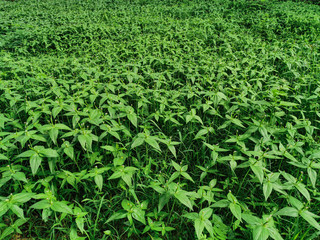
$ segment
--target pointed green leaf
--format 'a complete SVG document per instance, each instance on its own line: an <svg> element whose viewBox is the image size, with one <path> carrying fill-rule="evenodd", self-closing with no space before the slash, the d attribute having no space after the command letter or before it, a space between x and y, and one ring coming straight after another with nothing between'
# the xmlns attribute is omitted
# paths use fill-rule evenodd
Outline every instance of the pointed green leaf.
<svg viewBox="0 0 320 240"><path fill-rule="evenodd" d="M154 148L159 151L161 151L160 147L158 143L155 138L156 137L149 137L145 139L145 140L148 144Z"/></svg>
<svg viewBox="0 0 320 240"><path fill-rule="evenodd" d="M75 221L76 221L77 226L79 229L82 234L85 230L84 229L84 218L81 217L77 217Z"/></svg>
<svg viewBox="0 0 320 240"><path fill-rule="evenodd" d="M310 167L307 169L308 175L309 177L313 187L316 188L317 172L313 169Z"/></svg>
<svg viewBox="0 0 320 240"><path fill-rule="evenodd" d="M48 200L42 200L36 203L31 206L30 207L30 208L39 209L46 209L50 207L51 205Z"/></svg>
<svg viewBox="0 0 320 240"><path fill-rule="evenodd" d="M258 178L260 183L262 183L264 178L264 174L263 167L259 165L250 165L250 167L255 174L257 178Z"/></svg>
<svg viewBox="0 0 320 240"><path fill-rule="evenodd" d="M161 195L159 199L158 210L159 213L163 208L169 201L171 197L171 195L167 193L165 193Z"/></svg>
<svg viewBox="0 0 320 240"><path fill-rule="evenodd" d="M146 224L145 217L145 211L142 210L142 209L135 207L132 214L132 217L140 222L144 224Z"/></svg>
<svg viewBox="0 0 320 240"><path fill-rule="evenodd" d="M214 236L214 232L212 224L209 219L207 219L203 221L204 223L205 229L209 232L210 236Z"/></svg>
<svg viewBox="0 0 320 240"><path fill-rule="evenodd" d="M276 215L284 216L297 217L298 217L298 210L295 208L289 207L285 207L283 208L276 213Z"/></svg>
<svg viewBox="0 0 320 240"><path fill-rule="evenodd" d="M250 214L242 214L242 218L248 223L251 225L263 225L263 223L262 219L261 219Z"/></svg>
<svg viewBox="0 0 320 240"><path fill-rule="evenodd" d="M202 218L203 219L209 219L211 216L213 212L214 211L210 208L206 208L202 209L199 213L199 214Z"/></svg>
<svg viewBox="0 0 320 240"><path fill-rule="evenodd" d="M181 170L181 166L174 161L170 161L172 162L172 166L174 167L176 171L180 172Z"/></svg>
<svg viewBox="0 0 320 240"><path fill-rule="evenodd" d="M49 131L49 135L51 139L54 144L57 144L57 139L59 131L57 128L51 128Z"/></svg>
<svg viewBox="0 0 320 240"><path fill-rule="evenodd" d="M173 181L180 176L180 173L178 172L174 172L171 176L169 180L168 181L169 183Z"/></svg>
<svg viewBox="0 0 320 240"><path fill-rule="evenodd" d="M56 201L57 202L53 202L52 206L51 204L51 209L54 211L64 213L71 214L72 216L73 212L72 209L66 204L62 202Z"/></svg>
<svg viewBox="0 0 320 240"><path fill-rule="evenodd" d="M127 114L127 117L134 126L137 127L137 115L134 113L129 113L131 114Z"/></svg>
<svg viewBox="0 0 320 240"><path fill-rule="evenodd" d="M280 234L277 229L273 227L269 227L268 230L271 237L272 238L275 240L283 240L282 236Z"/></svg>
<svg viewBox="0 0 320 240"><path fill-rule="evenodd" d="M267 240L269 236L269 232L268 229L262 226L258 225L259 226L254 227L253 232L253 240Z"/></svg>
<svg viewBox="0 0 320 240"><path fill-rule="evenodd" d="M75 159L74 152L74 148L71 146L64 148L64 153L73 160Z"/></svg>
<svg viewBox="0 0 320 240"><path fill-rule="evenodd" d="M50 148L48 149L43 149L39 152L42 154L47 157L49 157L54 158L59 157L59 156L56 150L50 149Z"/></svg>
<svg viewBox="0 0 320 240"><path fill-rule="evenodd" d="M176 151L175 147L173 145L169 145L168 147L171 152L174 156L176 158L177 158Z"/></svg>
<svg viewBox="0 0 320 240"><path fill-rule="evenodd" d="M4 202L0 202L0 218L2 216L8 211L9 207L7 202L3 201Z"/></svg>
<svg viewBox="0 0 320 240"><path fill-rule="evenodd" d="M113 173L108 179L109 180L120 178L122 176L123 176L124 173L120 171L117 171Z"/></svg>
<svg viewBox="0 0 320 240"><path fill-rule="evenodd" d="M9 160L6 156L0 153L0 160Z"/></svg>
<svg viewBox="0 0 320 240"><path fill-rule="evenodd" d="M233 215L239 220L241 220L241 207L239 205L232 203L230 203L229 207Z"/></svg>
<svg viewBox="0 0 320 240"><path fill-rule="evenodd" d="M78 141L79 141L83 149L86 150L86 137L83 135L79 135L78 137Z"/></svg>
<svg viewBox="0 0 320 240"><path fill-rule="evenodd" d="M94 180L100 191L102 190L103 183L103 179L102 175L96 175L94 178Z"/></svg>
<svg viewBox="0 0 320 240"><path fill-rule="evenodd" d="M138 137L138 139L137 137L133 143L132 143L131 147L132 149L141 145L144 143L144 138Z"/></svg>
<svg viewBox="0 0 320 240"><path fill-rule="evenodd" d="M312 226L318 230L320 230L320 226L319 224L314 218L312 213L306 210L303 211L299 214Z"/></svg>
<svg viewBox="0 0 320 240"><path fill-rule="evenodd" d="M186 192L181 190L177 192L174 195L179 201L190 209L192 210L193 207L191 202L186 194Z"/></svg>
<svg viewBox="0 0 320 240"><path fill-rule="evenodd" d="M204 222L199 219L196 219L194 223L196 234L199 240L200 238L201 240L201 236L205 226L204 227Z"/></svg>
<svg viewBox="0 0 320 240"><path fill-rule="evenodd" d="M32 173L34 176L37 172L40 165L41 165L42 159L38 154L33 155L30 159L30 164Z"/></svg>
<svg viewBox="0 0 320 240"><path fill-rule="evenodd" d="M297 182L295 185L295 186L304 197L305 197L309 202L311 198L309 193L307 189L306 189L304 184L300 182Z"/></svg>
<svg viewBox="0 0 320 240"><path fill-rule="evenodd" d="M17 172L13 174L12 177L17 180L19 181L23 181L23 182L27 183L27 180L25 174L22 172Z"/></svg>
<svg viewBox="0 0 320 240"><path fill-rule="evenodd" d="M273 188L272 185L273 184L269 181L268 181L264 183L263 186L263 193L265 197L266 202L271 193Z"/></svg>
<svg viewBox="0 0 320 240"><path fill-rule="evenodd" d="M181 172L181 175L192 182L194 182L190 175L186 172Z"/></svg>
<svg viewBox="0 0 320 240"><path fill-rule="evenodd" d="M16 230L12 227L8 227L4 229L0 237L1 240L5 239L5 238L14 232Z"/></svg>
<svg viewBox="0 0 320 240"><path fill-rule="evenodd" d="M36 155L36 152L32 150L27 150L29 151L26 151L22 153L17 156L18 158L23 157L30 157L34 155L35 153Z"/></svg>
<svg viewBox="0 0 320 240"><path fill-rule="evenodd" d="M196 213L194 212L190 213L187 213L183 215L182 216L194 221L194 220L198 218L200 216Z"/></svg>
<svg viewBox="0 0 320 240"><path fill-rule="evenodd" d="M126 218L127 214L128 213L118 212L115 213L105 222L108 223L115 220Z"/></svg>
<svg viewBox="0 0 320 240"><path fill-rule="evenodd" d="M202 138L200 137L208 133L209 132L207 128L203 128L205 129L201 129L196 135L194 139Z"/></svg>
<svg viewBox="0 0 320 240"><path fill-rule="evenodd" d="M290 195L288 199L290 203L290 204L299 210L301 210L304 206L302 202L295 198L291 196Z"/></svg>
<svg viewBox="0 0 320 240"><path fill-rule="evenodd" d="M13 195L12 201L13 200L15 202L24 203L29 201L35 194L33 193L20 193Z"/></svg>
<svg viewBox="0 0 320 240"><path fill-rule="evenodd" d="M24 216L23 209L16 205L12 205L10 208L12 211L14 213L20 218L24 219Z"/></svg>

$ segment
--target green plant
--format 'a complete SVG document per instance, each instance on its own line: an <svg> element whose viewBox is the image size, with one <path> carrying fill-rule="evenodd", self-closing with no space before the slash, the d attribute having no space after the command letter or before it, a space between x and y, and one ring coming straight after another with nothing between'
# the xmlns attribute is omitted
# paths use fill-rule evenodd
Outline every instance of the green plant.
<svg viewBox="0 0 320 240"><path fill-rule="evenodd" d="M237 239L319 239L319 224L320 114L319 54L320 16L319 6L308 1L250 0L162 0L103 1L53 0L43 1L30 0L26 1L1 1L0 9L0 239L26 238L45 239Z"/></svg>

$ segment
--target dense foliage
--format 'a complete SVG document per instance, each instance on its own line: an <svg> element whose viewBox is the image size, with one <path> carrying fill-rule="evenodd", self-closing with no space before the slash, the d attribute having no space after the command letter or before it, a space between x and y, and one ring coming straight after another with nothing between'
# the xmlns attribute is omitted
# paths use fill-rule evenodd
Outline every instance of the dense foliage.
<svg viewBox="0 0 320 240"><path fill-rule="evenodd" d="M242 239L319 239L320 194L318 177L320 166L320 6L296 1L200 0L140 0L124 1L86 0L18 0L0 2L0 239L18 238L53 239Z"/></svg>

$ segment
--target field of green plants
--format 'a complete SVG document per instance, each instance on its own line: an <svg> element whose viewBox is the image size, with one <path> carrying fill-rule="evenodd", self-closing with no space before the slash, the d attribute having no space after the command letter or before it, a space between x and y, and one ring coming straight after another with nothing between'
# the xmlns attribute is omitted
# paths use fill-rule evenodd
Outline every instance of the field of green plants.
<svg viewBox="0 0 320 240"><path fill-rule="evenodd" d="M308 240L320 238L320 172L320 7L316 1L243 0L48 0L0 1L0 239L64 239L77 240L120 239L181 240L206 239L265 240L269 239Z"/></svg>

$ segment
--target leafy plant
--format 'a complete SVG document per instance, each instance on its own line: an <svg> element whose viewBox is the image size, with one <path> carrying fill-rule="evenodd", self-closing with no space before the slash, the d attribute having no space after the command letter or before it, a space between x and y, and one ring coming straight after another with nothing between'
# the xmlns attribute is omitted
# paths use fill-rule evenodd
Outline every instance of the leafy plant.
<svg viewBox="0 0 320 240"><path fill-rule="evenodd" d="M1 1L0 9L0 239L143 239L318 239L320 232L319 220L320 118L319 48L320 22L319 6L311 1L275 0L217 0L213 1L195 0L73 1L51 0L39 2L35 0L21 1Z"/></svg>

